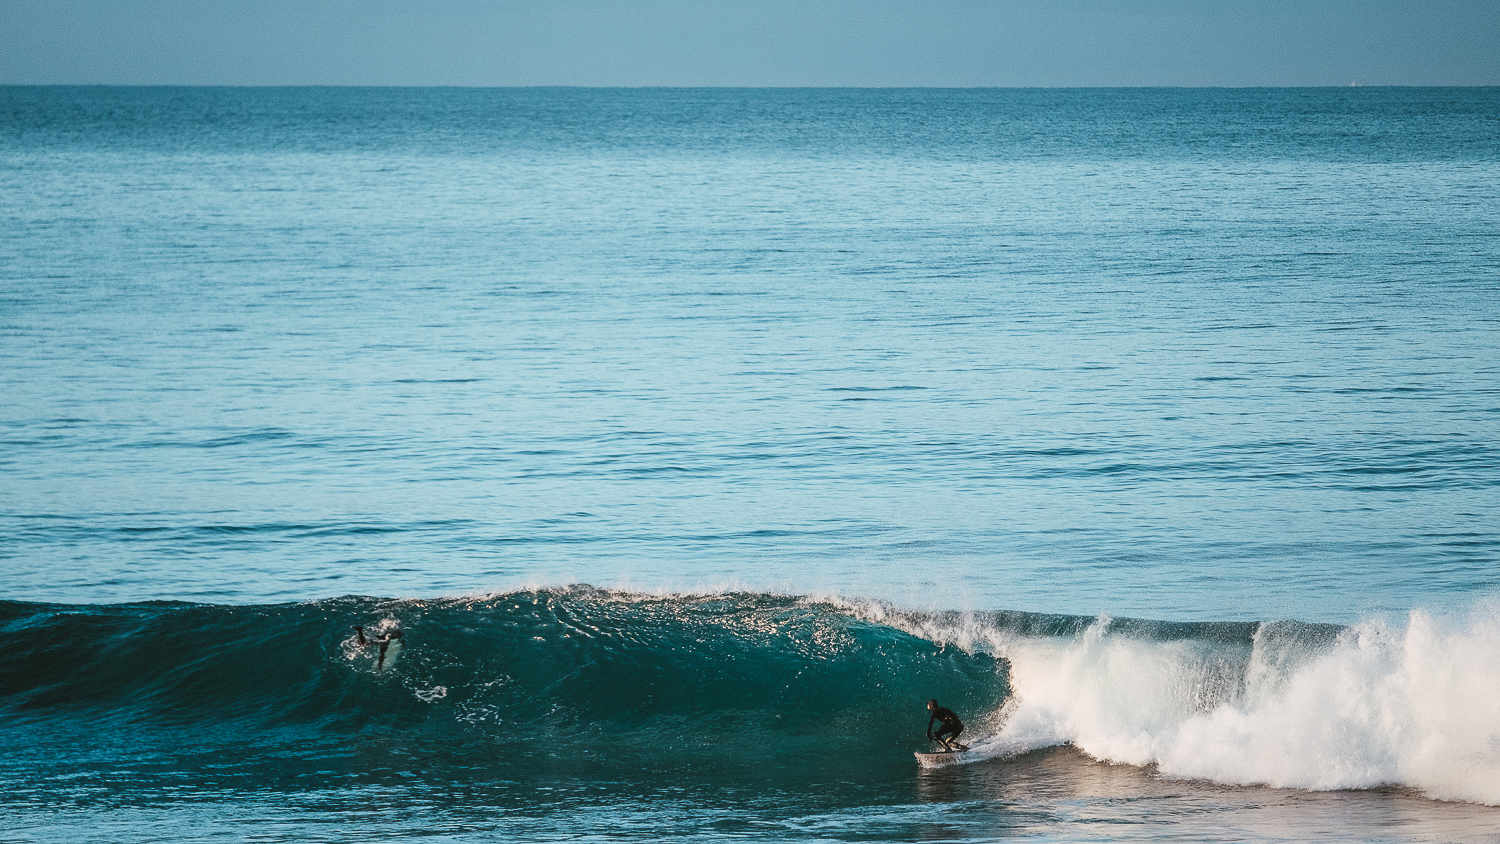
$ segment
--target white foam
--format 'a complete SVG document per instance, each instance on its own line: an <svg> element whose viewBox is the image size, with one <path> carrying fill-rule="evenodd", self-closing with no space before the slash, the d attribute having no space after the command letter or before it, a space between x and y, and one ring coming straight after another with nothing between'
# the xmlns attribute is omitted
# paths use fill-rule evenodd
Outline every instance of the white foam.
<svg viewBox="0 0 1500 844"><path fill-rule="evenodd" d="M1298 636L1275 623L1261 626L1250 649L1202 639L1159 641L1111 634L1109 618L1102 618L1074 638L1020 637L1002 630L977 630L971 619L935 638L999 654L1009 660L1014 697L990 719L993 736L974 747L999 756L1067 742L1101 760L1156 768L1165 776L1321 790L1397 785L1419 789L1434 798L1500 805L1500 609L1491 604L1457 620L1440 620L1416 610L1401 625L1370 621L1347 628L1335 638Z"/></svg>

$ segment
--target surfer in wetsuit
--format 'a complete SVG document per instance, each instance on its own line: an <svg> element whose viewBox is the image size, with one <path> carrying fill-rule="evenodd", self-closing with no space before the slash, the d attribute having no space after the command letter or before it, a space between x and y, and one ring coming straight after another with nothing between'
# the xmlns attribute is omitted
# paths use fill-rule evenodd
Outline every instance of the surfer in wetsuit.
<svg viewBox="0 0 1500 844"><path fill-rule="evenodd" d="M392 628L378 638L366 639L363 626L353 626L358 638L358 642L361 647L369 647L379 644L379 651L377 662L377 670L382 670L385 658L391 643L402 641L403 633L399 627Z"/></svg>
<svg viewBox="0 0 1500 844"><path fill-rule="evenodd" d="M964 746L959 744L955 741L963 730L963 723L953 711L938 704L937 699L927 701L927 709L931 712L927 729L927 740L937 741L946 749L950 751L968 749ZM942 723L936 733L933 732L933 724L938 721Z"/></svg>

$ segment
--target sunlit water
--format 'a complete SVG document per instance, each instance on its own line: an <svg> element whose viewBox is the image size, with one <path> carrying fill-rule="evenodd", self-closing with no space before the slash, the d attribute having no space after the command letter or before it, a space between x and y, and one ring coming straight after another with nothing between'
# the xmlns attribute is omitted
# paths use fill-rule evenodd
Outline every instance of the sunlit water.
<svg viewBox="0 0 1500 844"><path fill-rule="evenodd" d="M0 582L8 636L34 650L0 661L0 712L9 712L4 833L17 840L366 840L397 837L766 840L1283 840L1331 835L1367 841L1495 840L1500 786L1496 597L1500 571L1500 94L1493 89L964 91L151 89L5 88L0 93ZM851 619L999 666L993 708L967 671L929 676L969 698L973 723L1009 750L977 764L919 772L923 688L828 681L851 697L911 694L917 707L876 728L832 691L745 694L724 676L676 689L681 699L723 694L727 709L674 711L647 670L640 703L602 714L579 703L614 686L553 687L424 615L445 598L539 594L572 616L603 611L559 588L587 582L629 606L728 589L752 606L810 595L830 630ZM481 690L509 684L569 707L569 753L633 753L617 719L651 736L695 718L772 743L880 746L841 764L799 751L739 761L708 749L643 772L556 761L498 763L534 725ZM295 731L228 753L246 732L281 728L267 712L221 722L210 706L298 673L347 672L339 646L350 624L397 618L414 635L395 675L298 699ZM312 602L303 621L183 623L167 609L98 643L159 684L102 689L36 672L88 658L99 606L144 600L244 607ZM853 657L776 615L743 658L806 668ZM266 634L317 647L254 683L192 680ZM1335 627L1284 664L1263 661L1283 619ZM795 720L804 706L828 731L793 738L733 709ZM1250 623L1165 636L1106 619ZM630 667L663 665L708 634L671 634ZM996 611L1079 616L1063 630L983 620ZM342 724L330 711L399 709L377 728ZM178 721L205 724L204 746L178 750ZM466 701L508 724L436 714ZM98 724L136 724L136 739L114 744ZM172 669L199 636L224 643Z"/></svg>

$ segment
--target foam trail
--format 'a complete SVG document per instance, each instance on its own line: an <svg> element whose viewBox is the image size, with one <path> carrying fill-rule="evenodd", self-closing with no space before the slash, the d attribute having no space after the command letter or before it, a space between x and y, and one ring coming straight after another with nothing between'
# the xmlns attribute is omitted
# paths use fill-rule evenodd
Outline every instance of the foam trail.
<svg viewBox="0 0 1500 844"><path fill-rule="evenodd" d="M1414 610L1402 628L1373 620L1345 629L1330 641L1300 635L1294 622L1261 624L1248 649L1208 639L1157 641L1111 634L1109 618L1100 618L1079 636L1068 638L1017 637L998 629L978 638L1009 661L1015 698L1007 704L996 736L980 746L999 753L1069 742L1100 760L1155 767L1166 776L1322 790L1395 785L1418 788L1434 798L1500 804L1500 613L1491 605L1456 623L1444 623Z"/></svg>

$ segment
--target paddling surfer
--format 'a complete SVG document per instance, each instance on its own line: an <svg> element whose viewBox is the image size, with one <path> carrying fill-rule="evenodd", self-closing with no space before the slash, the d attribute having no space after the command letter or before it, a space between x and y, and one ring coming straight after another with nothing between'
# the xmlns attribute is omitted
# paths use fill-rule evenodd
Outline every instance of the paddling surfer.
<svg viewBox="0 0 1500 844"><path fill-rule="evenodd" d="M958 744L956 740L963 730L963 724L956 714L951 710L938 704L936 698L928 701L927 708L930 713L929 723L927 727L927 739L939 742L945 749L950 751L967 749L964 745ZM935 734L933 731L933 724L940 721L941 725Z"/></svg>

